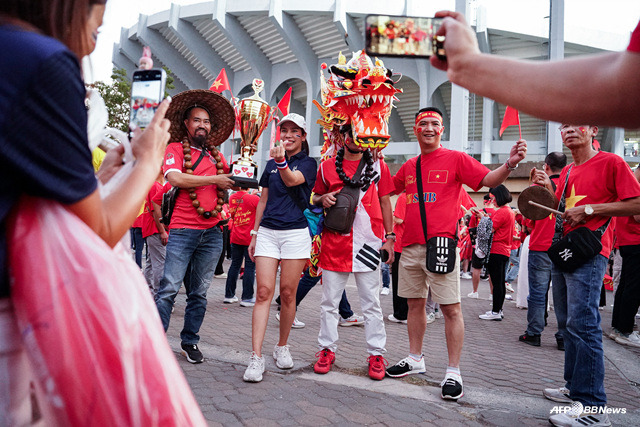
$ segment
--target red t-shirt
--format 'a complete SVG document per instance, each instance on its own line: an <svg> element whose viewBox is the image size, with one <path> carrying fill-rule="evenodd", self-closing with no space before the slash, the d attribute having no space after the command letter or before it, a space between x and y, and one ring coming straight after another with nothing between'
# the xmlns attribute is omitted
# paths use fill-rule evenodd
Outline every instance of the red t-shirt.
<svg viewBox="0 0 640 427"><path fill-rule="evenodd" d="M631 52L636 52L640 53L640 21L632 34L629 45L628 44L627 50Z"/></svg>
<svg viewBox="0 0 640 427"><path fill-rule="evenodd" d="M532 230L530 235L529 246L529 250L546 252L551 245L553 237L555 232L556 214L552 213L543 219L534 221L530 221ZM556 190L559 185L559 177L554 178L550 180L556 184Z"/></svg>
<svg viewBox="0 0 640 427"><path fill-rule="evenodd" d="M441 147L426 155L421 156L421 166L427 223L428 238L437 236L455 238L460 202L460 193L463 183L477 191L481 186L482 181L489 169L465 153ZM425 244L425 240L418 201L418 194L416 179L416 170L417 156L404 163L393 179L396 194L406 190L406 202L405 231L402 241L402 247L414 244Z"/></svg>
<svg viewBox="0 0 640 427"><path fill-rule="evenodd" d="M143 224L144 206L143 204L143 208L139 215L136 218L133 223L132 228L141 228Z"/></svg>
<svg viewBox="0 0 640 427"><path fill-rule="evenodd" d="M491 217L493 225L494 233L490 253L495 254L510 256L514 229L515 215L513 211L508 205L504 205L496 210Z"/></svg>
<svg viewBox="0 0 640 427"><path fill-rule="evenodd" d="M206 219L198 214L194 207L186 189L180 189L177 198L171 221L169 228L207 229L216 225L220 220L220 215ZM166 147L163 169L166 178L171 171L183 172L184 168L184 157L182 143L171 143ZM200 206L209 211L216 208L218 198L216 185L206 185L195 189ZM216 162L212 156L207 156L198 165L194 172L194 176L213 176L217 174ZM201 150L192 146L191 150L192 162L195 163L203 152ZM224 157L220 154L224 173L229 173L229 167Z"/></svg>
<svg viewBox="0 0 640 427"><path fill-rule="evenodd" d="M247 246L251 243L250 231L254 228L257 206L260 198L256 195L247 193L246 191L239 191L230 196L229 201L229 211L231 219L229 225L231 230L230 235L230 243Z"/></svg>
<svg viewBox="0 0 640 427"><path fill-rule="evenodd" d="M400 224L396 224L394 221L393 233L394 231L396 238L394 245L394 252L402 253L402 238L404 231L404 222ZM393 216L404 221L405 217L406 207L406 198L404 194L400 194L397 200Z"/></svg>
<svg viewBox="0 0 640 427"><path fill-rule="evenodd" d="M361 195L351 233L342 235L324 228L322 234L322 246L320 254L320 266L324 269L343 272L362 272L374 270L372 262L366 260L372 255L366 251L379 251L385 232L379 198L393 192L393 185L388 167L384 161L380 160L374 163L374 171L379 179L377 183L370 185L366 192ZM335 166L335 157L322 162L319 168L313 192L319 195L341 190L344 185L337 173ZM343 160L343 170L347 176L352 177L357 169L359 161Z"/></svg>
<svg viewBox="0 0 640 427"><path fill-rule="evenodd" d="M627 217L620 217L616 218L616 226L615 230L617 239L616 240L616 247L632 245L640 245L640 223L635 220L632 215Z"/></svg>
<svg viewBox="0 0 640 427"><path fill-rule="evenodd" d="M627 163L619 156L612 153L600 151L593 157L579 166L572 164L564 168L559 179L559 183L555 196L560 199L565 188L565 182L567 171L572 167L566 187L566 209L589 204L608 203L635 197L640 197L640 186ZM613 236L613 228L610 224L602 239L603 249L600 253L608 258L611 251ZM580 227L585 226L592 230L596 230L606 222L610 217L593 215L586 218L586 224L581 224ZM578 227L572 227L566 222L564 226L564 235Z"/></svg>
<svg viewBox="0 0 640 427"><path fill-rule="evenodd" d="M142 232L143 239L153 234L160 233L155 222L153 216L154 207L152 201L154 201L160 205L161 205L161 197L164 192L163 185L156 181L153 184L145 200L144 211L143 215ZM159 204L156 197L159 192L160 194L160 202Z"/></svg>

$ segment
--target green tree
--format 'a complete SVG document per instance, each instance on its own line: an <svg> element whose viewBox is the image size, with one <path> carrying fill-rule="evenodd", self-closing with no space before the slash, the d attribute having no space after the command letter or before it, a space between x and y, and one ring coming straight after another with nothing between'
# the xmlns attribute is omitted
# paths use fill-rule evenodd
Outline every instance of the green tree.
<svg viewBox="0 0 640 427"><path fill-rule="evenodd" d="M124 68L114 68L111 77L112 81L109 83L98 81L88 85L89 87L97 90L103 98L109 114L108 126L118 129L124 132L128 132L130 109L131 81ZM168 91L175 88L174 79L169 69L163 67L167 75L165 93L165 97L169 95Z"/></svg>

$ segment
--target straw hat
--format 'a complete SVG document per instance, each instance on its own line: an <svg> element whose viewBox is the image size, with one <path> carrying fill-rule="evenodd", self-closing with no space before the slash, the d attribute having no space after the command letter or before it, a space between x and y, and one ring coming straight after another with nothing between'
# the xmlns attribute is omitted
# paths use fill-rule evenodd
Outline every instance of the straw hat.
<svg viewBox="0 0 640 427"><path fill-rule="evenodd" d="M182 92L173 97L169 108L166 114L166 118L170 120L171 124L169 131L171 135L171 141L181 142L187 136L184 124L184 112L190 107L198 106L208 111L210 115L211 125L211 132L206 140L216 146L218 146L226 140L233 130L235 123L235 113L234 109L228 100L220 94L209 90L197 89Z"/></svg>

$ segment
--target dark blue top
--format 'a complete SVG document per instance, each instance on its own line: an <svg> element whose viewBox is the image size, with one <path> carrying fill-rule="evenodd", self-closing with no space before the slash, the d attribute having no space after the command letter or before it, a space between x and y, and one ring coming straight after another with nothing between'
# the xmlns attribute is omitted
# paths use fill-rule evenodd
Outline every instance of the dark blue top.
<svg viewBox="0 0 640 427"><path fill-rule="evenodd" d="M9 213L21 194L55 200L68 205L81 200L93 192L97 186L87 139L87 113L84 103L85 92L77 58L61 43L54 39L7 25L0 27L0 119L0 297L8 295L6 220Z"/></svg>
<svg viewBox="0 0 640 427"><path fill-rule="evenodd" d="M306 218L303 214L300 206L308 206L312 188L314 187L317 171L317 162L302 151L288 159L289 168L293 171L299 170L304 175L306 182L297 186L287 189L283 182L273 159L268 161L260 180L259 185L268 189L268 199L260 225L270 229L281 230L299 229L308 227ZM292 195L297 198L298 204L293 200Z"/></svg>

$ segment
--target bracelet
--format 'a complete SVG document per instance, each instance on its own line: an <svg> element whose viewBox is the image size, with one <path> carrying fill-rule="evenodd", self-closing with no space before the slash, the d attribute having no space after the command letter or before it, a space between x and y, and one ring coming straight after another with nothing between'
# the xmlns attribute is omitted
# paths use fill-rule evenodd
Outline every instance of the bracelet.
<svg viewBox="0 0 640 427"><path fill-rule="evenodd" d="M507 162L506 160L505 165L508 171L512 171L516 169L517 169L518 165L517 163L514 167L512 167L510 166L509 161L507 158Z"/></svg>
<svg viewBox="0 0 640 427"><path fill-rule="evenodd" d="M385 239L389 239L396 240L396 234L393 232L385 234Z"/></svg>
<svg viewBox="0 0 640 427"><path fill-rule="evenodd" d="M283 158L282 162L279 162L274 159L276 165L279 170L286 169L288 166L288 164L285 158L284 160Z"/></svg>
<svg viewBox="0 0 640 427"><path fill-rule="evenodd" d="M251 237L252 236L256 235L257 237L258 232L257 230L253 230L253 228L250 232Z"/></svg>

